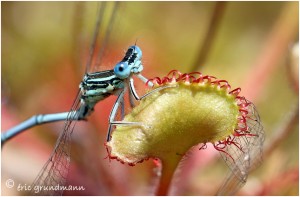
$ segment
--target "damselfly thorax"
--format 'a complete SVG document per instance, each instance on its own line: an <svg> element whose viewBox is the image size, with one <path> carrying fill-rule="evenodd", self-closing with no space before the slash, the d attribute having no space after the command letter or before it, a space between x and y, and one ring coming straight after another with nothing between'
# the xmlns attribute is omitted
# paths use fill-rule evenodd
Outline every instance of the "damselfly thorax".
<svg viewBox="0 0 300 197"><path fill-rule="evenodd" d="M151 91L141 97L138 96L135 90L132 74L136 76L146 84L148 80L139 73L144 69L141 62L142 52L138 46L135 45L128 48L124 58L120 62L116 64L113 70L110 70L85 74L82 81L79 86L80 90L70 111L67 116L64 128L55 146L55 148L50 158L47 162L34 182L32 187L41 186L49 186L64 185L66 181L67 177L70 160L70 148L69 146L70 138L74 128L76 120L84 119L93 112L94 107L97 103L114 94L119 95L111 111L109 118L109 126L106 140L109 141L111 136L112 126L115 125L141 125L141 123L136 122L116 121L115 118L117 113L120 108L123 109L124 94L127 89L132 96L138 101L148 95ZM47 195L62 194L63 190L56 191L41 191L39 194ZM154 84L148 83L149 87ZM152 91L159 91L159 88Z"/></svg>
<svg viewBox="0 0 300 197"><path fill-rule="evenodd" d="M134 100L140 100L153 93L167 87L160 87L152 90L141 96L138 95L135 89L133 75L151 88L154 84L148 81L141 73L143 69L142 60L142 51L138 46L134 45L129 47L122 60L115 65L113 69L99 72L91 72L92 59L95 53L95 45L97 38L104 9L106 4L102 3L100 8L89 57L86 66L85 74L79 86L78 92L71 107L70 111L66 112L51 114L38 114L11 129L1 136L1 141L4 142L22 131L35 125L58 121L65 120L62 130L49 159L48 159L31 186L31 188L42 188L38 191L31 190L31 195L61 195L64 191L63 187L67 180L71 157L70 148L71 137L77 121L85 119L93 112L95 105L99 102L112 95L117 95L117 98L111 110L109 117L109 126L107 134L106 141L110 141L113 127L117 125L122 126L147 126L140 122L132 122L124 121L124 98L125 92L129 92L130 103L132 107L134 104ZM103 49L106 45L118 5L117 3L114 7L112 16L109 21L109 26L104 39L105 41L102 45L102 50L99 51L97 64L100 64L103 53ZM120 111L121 117L115 120ZM59 188L51 191L46 188L55 188Z"/></svg>
<svg viewBox="0 0 300 197"><path fill-rule="evenodd" d="M121 90L125 88L125 81L133 74L137 74L141 72L143 68L141 62L142 52L138 46L131 46L127 51L122 61L117 64L113 70L110 70L85 74L81 83L80 82L81 98L82 108L78 110L80 111L79 118L84 118L92 112L96 103L114 94L117 95L119 94Z"/></svg>
<svg viewBox="0 0 300 197"><path fill-rule="evenodd" d="M130 105L135 104L132 99L141 100L153 92L161 90L163 88L157 88L139 97L135 89L133 75L139 79L145 84L151 87L154 85L150 82L141 74L143 67L141 60L142 58L142 51L137 45L130 46L121 61L115 65L113 69L99 72L90 72L95 69L90 66L97 67L101 63L103 52L110 34L119 3L116 3L113 8L112 15L109 20L103 43L101 45L101 49L97 56L96 64L92 64L92 60L95 54L95 49L104 11L106 7L106 3L102 3L100 8L93 37L89 56L86 65L85 74L79 86L78 92L71 107L70 111L66 112L51 114L39 114L34 116L13 128L9 130L3 135L1 135L1 141L4 142L24 130L33 126L46 123L64 120L65 122L61 132L49 159L48 159L31 186L31 188L42 188L38 191L31 190L31 195L60 195L64 192L64 188L59 186L64 186L67 180L71 157L70 148L71 137L77 121L84 119L93 112L95 105L99 102L112 95L117 95L117 98L112 108L109 118L109 126L107 134L106 141L110 141L112 129L116 125L129 126L133 125L140 126L145 126L140 122L127 122L123 120L124 114L124 94L128 91L130 98ZM121 116L120 120L116 120L117 115L121 110ZM51 190L46 189L50 187L59 189Z"/></svg>
<svg viewBox="0 0 300 197"><path fill-rule="evenodd" d="M82 93L81 97L81 101L85 109L84 108L82 115L81 113L82 118L83 118L89 114L93 109L97 102L98 102L108 97L113 94L117 94L118 90L124 88L124 84L123 80L119 78L114 74L113 70L107 70L109 71L94 72L96 73L86 74L83 79L83 80L80 84L81 93Z"/></svg>

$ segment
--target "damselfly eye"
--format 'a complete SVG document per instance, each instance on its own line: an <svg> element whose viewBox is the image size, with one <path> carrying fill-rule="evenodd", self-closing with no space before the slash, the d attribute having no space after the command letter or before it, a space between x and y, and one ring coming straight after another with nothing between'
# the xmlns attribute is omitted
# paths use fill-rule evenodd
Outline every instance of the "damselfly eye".
<svg viewBox="0 0 300 197"><path fill-rule="evenodd" d="M128 77L130 75L131 71L130 67L127 62L122 62L118 63L114 68L114 71L115 75L119 78L124 79Z"/></svg>
<svg viewBox="0 0 300 197"><path fill-rule="evenodd" d="M124 69L124 67L122 63L121 66L118 67L118 71L122 72Z"/></svg>

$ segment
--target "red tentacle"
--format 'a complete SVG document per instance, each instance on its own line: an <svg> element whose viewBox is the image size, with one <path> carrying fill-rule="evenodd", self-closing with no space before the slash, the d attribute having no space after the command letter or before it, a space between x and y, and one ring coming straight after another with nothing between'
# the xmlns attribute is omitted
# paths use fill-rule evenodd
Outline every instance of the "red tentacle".
<svg viewBox="0 0 300 197"><path fill-rule="evenodd" d="M222 149L219 149L214 143L213 145L216 150L224 153L231 158L234 163L235 163L235 162L232 156L228 153Z"/></svg>
<svg viewBox="0 0 300 197"><path fill-rule="evenodd" d="M237 97L241 91L241 88L237 88L233 90L228 93L231 94Z"/></svg>
<svg viewBox="0 0 300 197"><path fill-rule="evenodd" d="M199 150L203 150L207 148L207 143L203 143L203 144L199 149Z"/></svg>
<svg viewBox="0 0 300 197"><path fill-rule="evenodd" d="M218 86L220 88L225 88L229 93L235 97L239 112L237 127L233 132L232 136L229 136L223 140L213 143L212 143L215 149L224 153L230 158L234 161L233 157L229 153L225 151L227 146L234 146L238 148L243 153L243 148L237 141L236 143L236 138L245 136L248 137L253 137L258 136L251 133L247 124L248 119L251 119L251 117L248 117L251 111L248 106L252 104L244 97L239 95L241 91L241 88L237 88L232 90L230 84L225 80L220 80L213 76L205 75L205 76L200 72L182 73L177 70L171 70L165 77L161 78L156 77L148 81L150 81L159 85L163 85L169 83L179 82L192 83L205 84ZM204 143L199 149L200 150L204 149L208 146Z"/></svg>

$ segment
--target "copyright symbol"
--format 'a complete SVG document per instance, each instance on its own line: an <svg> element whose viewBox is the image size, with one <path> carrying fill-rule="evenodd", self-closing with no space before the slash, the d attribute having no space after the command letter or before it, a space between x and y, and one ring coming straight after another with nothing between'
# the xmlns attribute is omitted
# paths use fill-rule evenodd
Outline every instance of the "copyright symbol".
<svg viewBox="0 0 300 197"><path fill-rule="evenodd" d="M14 181L12 179L8 179L7 181L6 179L6 187L9 188L13 188L14 186Z"/></svg>

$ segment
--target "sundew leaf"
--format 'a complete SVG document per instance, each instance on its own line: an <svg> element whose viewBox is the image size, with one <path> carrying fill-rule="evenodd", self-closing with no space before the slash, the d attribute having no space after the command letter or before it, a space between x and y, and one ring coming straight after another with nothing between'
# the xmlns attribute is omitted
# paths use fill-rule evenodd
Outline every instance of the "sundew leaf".
<svg viewBox="0 0 300 197"><path fill-rule="evenodd" d="M227 81L223 80L219 80L211 76L204 76L200 73L196 72L187 74L183 74L177 71L171 71L167 76L161 79L155 78L151 80L158 87L166 87L159 91L150 90L150 94L146 97L125 117L123 121L128 122L137 122L141 125L129 126L117 126L113 132L110 141L106 144L109 152L109 157L130 165L134 165L148 158L159 158L163 166L161 181L157 194L162 195L167 194L167 189L177 165L188 150L195 145L201 144L212 143L216 149L220 152L231 169L236 169L240 170L235 174L241 174L244 176L239 178L247 178L248 170L250 166L248 161L241 160L240 157L246 158L250 148L251 140L258 137L257 130L252 128L253 124L249 111L251 104L244 98L237 95L241 92L239 88L232 90Z"/></svg>

